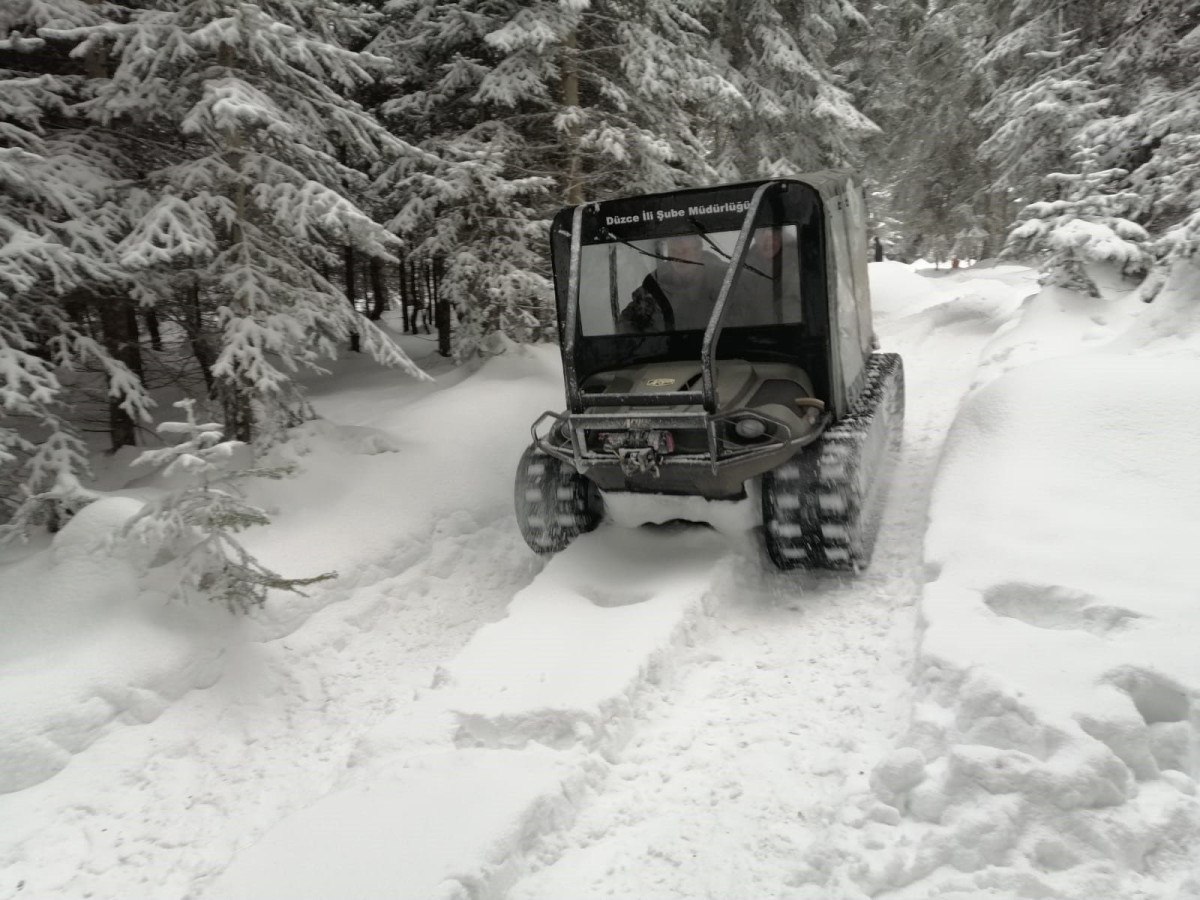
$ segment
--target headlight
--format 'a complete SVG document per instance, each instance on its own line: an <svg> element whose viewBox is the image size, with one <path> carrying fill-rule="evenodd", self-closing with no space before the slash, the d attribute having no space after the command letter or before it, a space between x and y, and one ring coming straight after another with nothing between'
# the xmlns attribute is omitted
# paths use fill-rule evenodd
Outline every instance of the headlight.
<svg viewBox="0 0 1200 900"><path fill-rule="evenodd" d="M761 437L766 432L766 424L761 420L755 418L746 417L737 420L734 425L735 431L740 438L751 440Z"/></svg>

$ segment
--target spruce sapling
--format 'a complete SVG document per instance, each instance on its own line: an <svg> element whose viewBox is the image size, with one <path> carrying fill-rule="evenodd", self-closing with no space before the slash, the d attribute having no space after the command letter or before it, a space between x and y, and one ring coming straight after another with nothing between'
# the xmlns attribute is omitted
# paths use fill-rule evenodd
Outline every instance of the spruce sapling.
<svg viewBox="0 0 1200 900"><path fill-rule="evenodd" d="M146 506L123 530L122 537L135 539L158 551L158 559L179 559L181 563L179 582L171 596L186 600L197 596L223 600L232 612L246 612L263 604L270 588L304 594L299 588L336 577L335 571L305 578L287 578L261 564L234 536L250 526L269 524L265 511L245 501L239 482L248 477L282 478L292 473L292 467L260 468L239 468L236 463L237 451L244 443L225 439L220 424L197 422L193 399L173 404L186 413L186 421L161 423L157 429L162 436L179 435L182 439L174 445L144 452L133 464L158 466L165 477L185 476L185 484Z"/></svg>

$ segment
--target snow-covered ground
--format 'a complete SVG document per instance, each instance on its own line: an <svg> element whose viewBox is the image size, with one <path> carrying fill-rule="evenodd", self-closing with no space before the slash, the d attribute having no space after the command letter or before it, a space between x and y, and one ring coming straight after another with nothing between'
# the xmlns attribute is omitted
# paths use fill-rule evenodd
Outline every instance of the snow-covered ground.
<svg viewBox="0 0 1200 900"><path fill-rule="evenodd" d="M718 529L603 526L546 564L525 550L511 516L512 472L536 414L562 404L554 348L517 348L467 372L423 355L439 383L422 385L350 361L316 388L321 421L304 426L276 453L302 467L298 478L254 487L275 521L247 540L267 564L291 576L336 569L341 577L237 622L213 610L173 607L139 578L139 560L93 549L149 490L135 484L83 512L63 533L0 567L0 897L513 898L1200 897L1200 657L1196 653L1200 480L1193 458L1200 428L1188 413L1200 384L1200 347L1187 276L1150 307L1112 283L1103 302L1038 288L1029 270L1008 266L926 272L887 262L871 266L877 325L884 347L904 354L909 388L905 442L873 567L858 578L773 573L748 531L754 508L728 504L709 512Z"/></svg>

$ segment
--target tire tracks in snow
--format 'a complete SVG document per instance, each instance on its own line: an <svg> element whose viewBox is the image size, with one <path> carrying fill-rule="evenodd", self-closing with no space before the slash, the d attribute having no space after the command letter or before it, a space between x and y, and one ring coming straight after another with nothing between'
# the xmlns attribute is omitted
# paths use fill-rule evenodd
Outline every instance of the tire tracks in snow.
<svg viewBox="0 0 1200 900"><path fill-rule="evenodd" d="M816 836L833 822L887 816L886 809L845 803L864 794L868 767L877 761L907 717L915 602L922 580L921 548L926 506L943 435L972 379L979 350L991 331L979 315L965 315L935 330L918 316L909 329L910 387L919 399L910 405L905 456L896 472L874 571L857 578L772 573L757 547L699 530L603 528L578 540L512 599L505 619L482 628L439 672L436 688L423 696L426 719L457 724L433 740L410 715L388 717L359 744L356 781L287 821L222 875L210 896L239 898L269 888L293 896L328 897L313 885L334 883L365 897L764 897L817 889L836 860L804 859ZM390 840L359 853L382 830ZM925 349L944 368L933 369L921 358ZM297 848L322 848L301 858Z"/></svg>
<svg viewBox="0 0 1200 900"><path fill-rule="evenodd" d="M352 777L362 738L379 722L406 709L419 710L437 665L456 652L480 625L500 617L510 596L533 578L541 565L525 553L515 526L507 517L479 523L467 512L448 515L414 546L409 537L391 556L359 572L351 583L338 585L302 624L290 623L281 638L230 645L222 678L211 688L192 692L147 725L117 730L97 741L82 758L45 783L0 799L0 858L7 862L0 880L0 897L189 897L233 857L289 814L331 792ZM425 716L416 742L442 741L453 722Z"/></svg>
<svg viewBox="0 0 1200 900"><path fill-rule="evenodd" d="M703 620L715 575L725 566L721 541L709 532L647 534L604 527L557 556L537 578L514 596L504 619L484 627L439 672L436 689L424 694L424 717L458 726L420 740L421 724L409 712L389 717L361 741L354 782L287 820L224 872L206 896L229 899L268 893L292 897L327 897L336 889L354 895L410 898L500 896L526 871L526 857L542 835L564 831L573 819L587 788L603 779L608 757L618 754L651 686L668 682L680 645L688 643Z"/></svg>
<svg viewBox="0 0 1200 900"><path fill-rule="evenodd" d="M634 736L590 794L573 829L547 836L528 858L533 873L511 889L512 898L730 898L862 896L853 886L830 883L839 859L824 858L817 838L834 823L853 825L891 817L896 811L866 801L869 773L907 723L917 603L923 582L922 543L927 505L944 436L973 379L981 350L998 323L983 312L930 328L923 315L915 316L892 338L907 362L909 406L903 455L895 473L873 567L858 579L772 573L758 553L733 550L700 645L682 650L676 688L655 687L632 729Z"/></svg>
<svg viewBox="0 0 1200 900"><path fill-rule="evenodd" d="M377 850L380 862L396 852L394 825L437 833L439 810L483 823L436 882L439 896L587 897L784 896L816 888L830 868L820 859L802 860L814 834L830 821L885 814L845 803L905 715L915 596L922 580L920 553L927 499L942 438L995 323L967 315L935 328L918 317L893 329L893 347L907 356L910 408L904 461L897 471L873 572L856 580L771 574L757 551L738 543L703 547L691 564L707 573L665 607L677 617L654 620L657 638L621 662L629 676L579 715L530 716L478 701L463 653L477 627L553 583L553 575L613 536L582 541L539 576L508 518L479 526L464 512L418 554L404 553L363 575L346 601L319 612L290 635L247 650L223 681L170 710L140 738L116 733L93 747L91 773L109 766L114 777L103 812L71 805L73 777L71 768L21 799L58 818L53 839L28 838L18 849L16 873L49 895L129 896L131 884L156 897L196 896L237 852L264 835L263 846L312 835L291 823L338 807L346 828L382 826L391 841ZM579 582L559 579L558 596L596 605L597 624L652 609L656 590L628 583L638 602L625 606L596 592L622 570L609 557ZM413 600L420 603L428 625L413 632ZM437 689L428 689L433 670L453 657ZM398 821L385 815L398 808L424 821ZM371 856L351 859L354 875L370 867ZM365 822L354 814L365 807L382 816ZM670 544L711 538L687 532ZM540 609L553 613L553 589ZM569 653L557 671L571 673ZM648 569L663 562L651 552Z"/></svg>

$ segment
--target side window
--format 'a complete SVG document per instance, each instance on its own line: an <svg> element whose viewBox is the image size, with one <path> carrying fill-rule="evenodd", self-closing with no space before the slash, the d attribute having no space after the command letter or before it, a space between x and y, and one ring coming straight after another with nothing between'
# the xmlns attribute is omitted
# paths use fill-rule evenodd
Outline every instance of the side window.
<svg viewBox="0 0 1200 900"><path fill-rule="evenodd" d="M856 308L856 287L853 267L852 242L854 237L851 233L849 212L847 208L846 195L842 193L829 203L830 226L829 231L834 244L832 262L836 269L834 281L836 296L831 298L833 315L836 323L836 336L841 374L845 390L849 393L862 370L863 358L860 325Z"/></svg>
<svg viewBox="0 0 1200 900"><path fill-rule="evenodd" d="M849 210L848 225L851 229L851 248L855 251L853 255L853 266L855 281L856 310L858 315L861 345L864 354L870 352L874 329L870 299L869 279L867 269L868 252L867 247L867 216L864 196L860 189L849 191Z"/></svg>

